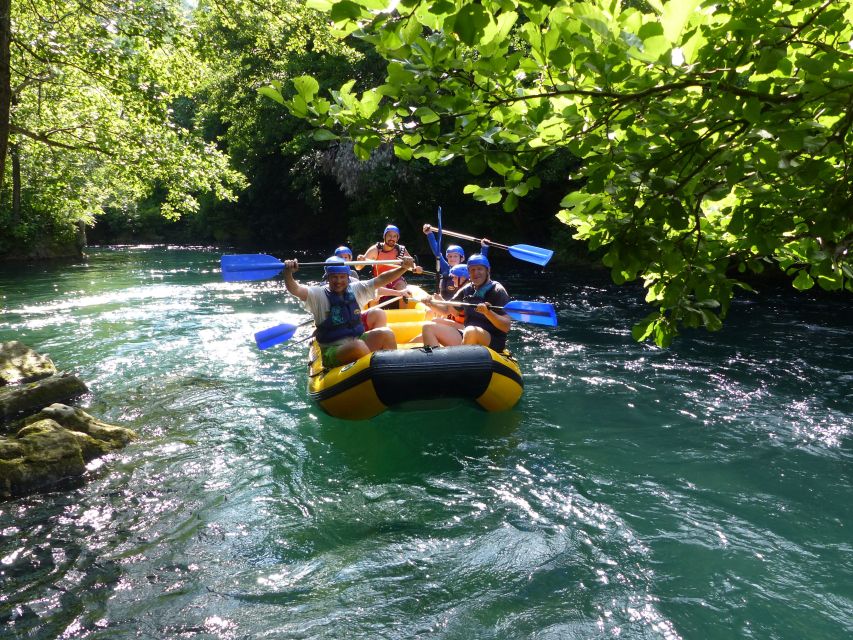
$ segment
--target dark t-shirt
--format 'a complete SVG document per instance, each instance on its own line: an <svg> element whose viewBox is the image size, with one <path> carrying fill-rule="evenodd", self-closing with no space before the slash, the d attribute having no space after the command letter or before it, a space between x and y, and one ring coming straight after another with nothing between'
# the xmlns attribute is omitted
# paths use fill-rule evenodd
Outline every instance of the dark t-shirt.
<svg viewBox="0 0 853 640"><path fill-rule="evenodd" d="M489 280L483 288L488 290L482 296L482 290L478 293L472 283L468 283L457 292L451 300L455 301L478 304L485 301L494 306L505 306L510 300L509 295L500 283ZM491 336L490 347L497 352L505 349L507 334L496 327L487 317L480 313L473 307L461 307L465 313L464 326L475 326L486 330ZM505 310L494 310L494 314L505 315Z"/></svg>

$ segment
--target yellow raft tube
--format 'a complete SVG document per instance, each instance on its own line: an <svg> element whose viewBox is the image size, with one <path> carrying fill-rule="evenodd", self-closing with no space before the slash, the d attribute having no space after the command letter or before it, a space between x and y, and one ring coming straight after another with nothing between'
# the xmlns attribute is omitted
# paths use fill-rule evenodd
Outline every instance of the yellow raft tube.
<svg viewBox="0 0 853 640"><path fill-rule="evenodd" d="M390 408L413 408L436 407L455 400L472 400L488 412L509 410L518 402L523 390L523 382L519 366L508 352L499 353L483 346L468 345L448 348L430 349L419 342L409 342L420 337L422 324L427 320L427 307L420 303L409 302L411 308L387 310L388 324L397 338L398 350L371 353L352 363L332 369L324 369L317 341L312 341L309 356L309 394L326 413L339 418L357 420L369 419Z"/></svg>

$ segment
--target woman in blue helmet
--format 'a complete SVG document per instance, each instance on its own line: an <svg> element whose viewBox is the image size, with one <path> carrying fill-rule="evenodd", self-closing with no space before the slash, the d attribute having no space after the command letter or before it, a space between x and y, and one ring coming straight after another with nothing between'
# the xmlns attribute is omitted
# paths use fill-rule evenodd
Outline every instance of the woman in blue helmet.
<svg viewBox="0 0 853 640"><path fill-rule="evenodd" d="M464 262L465 258L465 251L460 245L450 244L445 251L445 256L441 256L441 248L430 224L424 224L423 230L432 251L439 263L438 270L440 275L439 286L439 294L443 299L448 300L453 297L458 289L453 278L449 274L451 268ZM484 238L481 242L481 255L486 256L488 252L489 240Z"/></svg>
<svg viewBox="0 0 853 640"><path fill-rule="evenodd" d="M440 310L456 302L461 302L478 305L463 307L465 313L463 330L436 321L424 324L422 333L424 345L429 347L452 346L463 344L477 344L487 346L496 351L504 351L511 321L504 310L491 308L505 306L511 299L501 284L490 279L490 264L487 258L480 254L473 254L467 262L470 281L458 291L450 301L444 302L438 299L426 300L427 304Z"/></svg>
<svg viewBox="0 0 853 640"><path fill-rule="evenodd" d="M341 245L334 252L335 256L342 258L344 261L348 262L352 261L353 254L351 249L347 246ZM359 274L357 270L351 267L350 268L350 279L360 280Z"/></svg>
<svg viewBox="0 0 853 640"><path fill-rule="evenodd" d="M303 302L304 307L314 316L315 336L320 346L324 367L331 368L352 362L373 351L396 349L396 340L392 331L385 326L365 331L361 318L361 310L376 294L376 289L401 276L415 266L412 257L404 257L402 265L371 280L355 282L350 279L349 268L339 256L327 258L324 273L326 285L306 286L296 281L293 274L298 268L298 260L285 260L284 279L287 290Z"/></svg>

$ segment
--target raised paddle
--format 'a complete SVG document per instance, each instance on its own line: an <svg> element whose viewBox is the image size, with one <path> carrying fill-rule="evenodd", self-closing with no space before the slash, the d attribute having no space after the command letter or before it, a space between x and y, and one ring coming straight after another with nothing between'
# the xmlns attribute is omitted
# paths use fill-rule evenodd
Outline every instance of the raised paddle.
<svg viewBox="0 0 853 640"><path fill-rule="evenodd" d="M512 301L503 306L492 306L491 309L501 309L505 311L510 318L517 321L548 326L558 326L555 308L552 304L532 301ZM455 307L460 306L475 307L479 304L473 303L469 303L446 301L440 301L430 300L429 304L444 306L451 306Z"/></svg>
<svg viewBox="0 0 853 640"><path fill-rule="evenodd" d="M553 255L553 251L534 246L524 244L520 244L509 246L489 241L488 246L492 246L506 250L514 257L529 262L542 266L546 265ZM482 243L482 239L443 229L442 234L470 241L478 243ZM430 226L431 230L437 231L437 228Z"/></svg>
<svg viewBox="0 0 853 640"><path fill-rule="evenodd" d="M259 349L264 350L288 340L294 335L297 329L313 324L313 318L296 325L288 324L281 324L255 333L254 338ZM403 296L395 296L371 308L381 308L401 299ZM309 337L313 336L313 332Z"/></svg>
<svg viewBox="0 0 853 640"><path fill-rule="evenodd" d="M251 281L268 279L277 276L284 268L284 263L273 256L262 254L238 254L234 255L222 255L221 260L221 268L224 281L228 282L235 281ZM361 261L348 261L343 264L350 266L357 265L401 265L401 260L363 260ZM308 262L299 264L300 267L307 266L325 266L326 262Z"/></svg>

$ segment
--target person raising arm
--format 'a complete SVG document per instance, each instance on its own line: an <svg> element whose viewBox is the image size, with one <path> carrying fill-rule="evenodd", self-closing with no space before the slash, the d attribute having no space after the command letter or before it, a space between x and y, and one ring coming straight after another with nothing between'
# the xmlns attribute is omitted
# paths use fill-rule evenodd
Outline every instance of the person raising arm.
<svg viewBox="0 0 853 640"><path fill-rule="evenodd" d="M374 351L396 349L396 338L388 327L379 327L366 331L361 321L361 310L376 294L377 289L400 277L415 266L411 256L403 256L401 265L370 280L357 282L350 280L349 268L341 258L334 256L327 259L324 271L325 285L307 286L298 282L293 275L298 269L298 260L285 260L284 279L288 292L298 298L314 317L315 337L319 344L324 366L331 368L352 362Z"/></svg>

